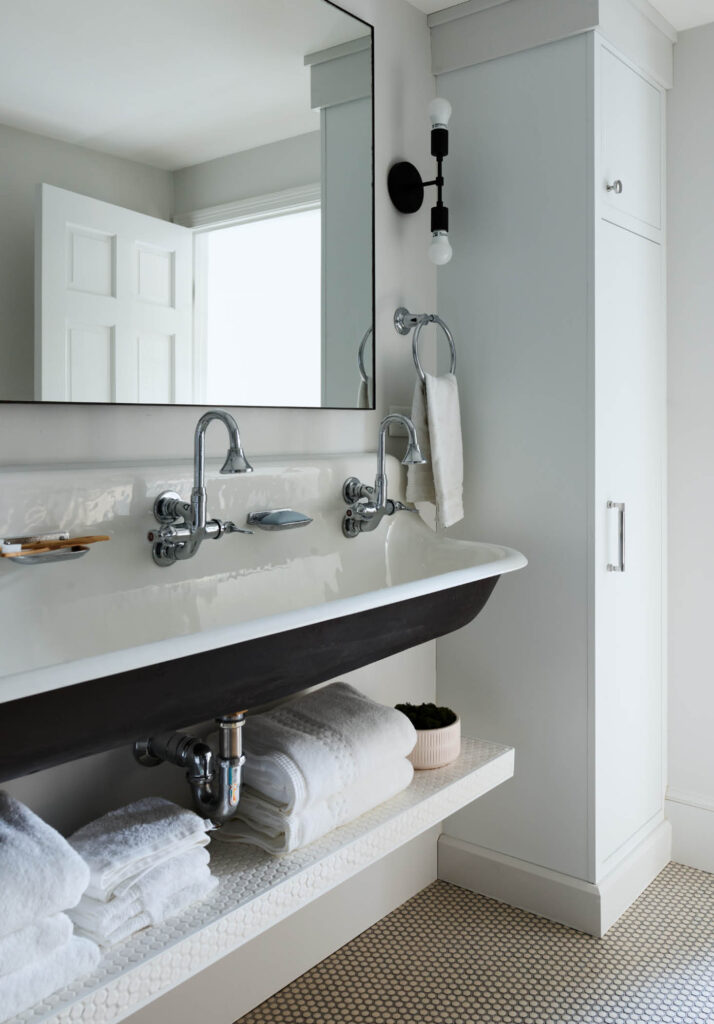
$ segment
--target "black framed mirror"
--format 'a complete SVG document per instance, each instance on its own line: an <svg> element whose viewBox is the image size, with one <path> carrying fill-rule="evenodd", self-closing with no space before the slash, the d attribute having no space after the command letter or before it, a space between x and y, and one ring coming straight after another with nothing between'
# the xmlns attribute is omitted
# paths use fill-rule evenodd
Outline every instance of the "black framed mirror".
<svg viewBox="0 0 714 1024"><path fill-rule="evenodd" d="M6 401L354 408L373 408L374 381L373 30L328 0L127 0L119 8L108 0L0 0L0 399Z"/></svg>

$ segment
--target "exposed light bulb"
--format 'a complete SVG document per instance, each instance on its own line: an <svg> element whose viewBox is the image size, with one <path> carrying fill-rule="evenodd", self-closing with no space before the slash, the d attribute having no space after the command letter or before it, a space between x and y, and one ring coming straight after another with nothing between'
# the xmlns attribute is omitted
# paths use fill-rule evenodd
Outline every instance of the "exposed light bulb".
<svg viewBox="0 0 714 1024"><path fill-rule="evenodd" d="M442 127L446 128L452 113L452 107L448 100L441 98L435 98L429 103L428 110L429 116L433 127Z"/></svg>
<svg viewBox="0 0 714 1024"><path fill-rule="evenodd" d="M449 239L448 231L435 231L433 233L432 240L429 246L428 253L429 260L435 265L440 266L447 264L452 259L453 251Z"/></svg>

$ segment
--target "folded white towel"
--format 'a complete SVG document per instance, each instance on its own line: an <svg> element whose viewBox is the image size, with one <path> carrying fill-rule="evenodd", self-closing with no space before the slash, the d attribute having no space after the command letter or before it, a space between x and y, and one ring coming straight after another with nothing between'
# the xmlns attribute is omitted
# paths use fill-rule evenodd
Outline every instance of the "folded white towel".
<svg viewBox="0 0 714 1024"><path fill-rule="evenodd" d="M45 956L69 941L73 931L72 921L65 913L59 913L43 919L0 938L0 976L16 971L31 961Z"/></svg>
<svg viewBox="0 0 714 1024"><path fill-rule="evenodd" d="M426 385L417 378L412 405L412 418L426 463L408 466L406 498L413 503L427 503L435 505L436 525L445 528L463 519L463 451L458 387L455 375L450 373L439 377L426 373Z"/></svg>
<svg viewBox="0 0 714 1024"><path fill-rule="evenodd" d="M162 922L180 913L192 903L205 900L218 886L218 879L205 867L205 875L191 882L165 899L160 907L154 906L151 911L141 908L141 902L137 900L138 909L112 929L95 930L92 926L83 926L77 921L78 933L87 937L105 947L111 947L123 941L142 929Z"/></svg>
<svg viewBox="0 0 714 1024"><path fill-rule="evenodd" d="M0 937L76 905L89 882L88 866L63 837L29 809L4 792L0 792Z"/></svg>
<svg viewBox="0 0 714 1024"><path fill-rule="evenodd" d="M95 969L100 959L100 952L96 944L84 938L74 937L45 956L32 961L25 966L0 978L0 1024L25 1010Z"/></svg>
<svg viewBox="0 0 714 1024"><path fill-rule="evenodd" d="M175 902L186 888L197 884L206 885L211 879L208 851L203 847L196 847L167 860L148 871L132 884L124 893L105 902L85 895L69 915L77 926L97 940L110 935L137 915L145 914L147 924L156 924L170 915Z"/></svg>
<svg viewBox="0 0 714 1024"><path fill-rule="evenodd" d="M325 835L335 828L352 821L407 788L413 777L413 767L405 757L383 763L380 768L340 792L309 805L297 814L285 814L279 806L246 789L242 791L237 816L216 833L216 839L249 843L274 854L285 854L302 847Z"/></svg>
<svg viewBox="0 0 714 1024"><path fill-rule="evenodd" d="M81 828L69 837L69 842L88 864L91 873L86 895L105 901L127 890L145 873L164 861L192 847L206 845L209 840L206 832L213 827L210 822L190 811L159 797L149 797L108 813Z"/></svg>
<svg viewBox="0 0 714 1024"><path fill-rule="evenodd" d="M298 698L271 711L248 717L243 732L246 761L243 770L243 783L276 804L283 805L287 814L298 813L309 804L341 791L374 770L379 764L409 755L416 741L416 733L411 723L402 713L371 700L346 683L338 682Z"/></svg>

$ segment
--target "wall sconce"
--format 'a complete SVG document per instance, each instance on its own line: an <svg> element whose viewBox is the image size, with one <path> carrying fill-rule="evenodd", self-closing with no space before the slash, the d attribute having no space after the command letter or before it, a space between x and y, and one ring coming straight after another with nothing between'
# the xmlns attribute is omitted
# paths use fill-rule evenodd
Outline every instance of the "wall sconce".
<svg viewBox="0 0 714 1024"><path fill-rule="evenodd" d="M444 205L442 197L444 182L441 163L448 152L448 124L452 110L451 105L446 99L436 98L429 105L428 110L432 125L431 134L431 154L437 159L437 175L435 180L424 182L414 164L405 161L397 163L390 169L388 176L388 189L390 197L396 209L405 214L413 213L419 210L423 203L425 187L435 185L437 189L437 201L431 212L431 223L432 239L428 252L430 261L438 266L448 263L453 255L448 235L449 219L448 207Z"/></svg>

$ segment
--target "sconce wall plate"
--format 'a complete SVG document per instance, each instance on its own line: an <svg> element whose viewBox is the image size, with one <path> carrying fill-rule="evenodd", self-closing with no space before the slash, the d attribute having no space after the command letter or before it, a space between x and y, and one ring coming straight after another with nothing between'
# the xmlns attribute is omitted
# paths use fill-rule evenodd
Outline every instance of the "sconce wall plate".
<svg viewBox="0 0 714 1024"><path fill-rule="evenodd" d="M395 164L390 169L388 175L388 190L392 203L398 211L404 214L410 214L416 212L421 208L424 198L424 186L420 173L414 165L406 160Z"/></svg>

